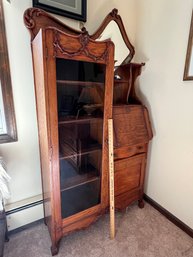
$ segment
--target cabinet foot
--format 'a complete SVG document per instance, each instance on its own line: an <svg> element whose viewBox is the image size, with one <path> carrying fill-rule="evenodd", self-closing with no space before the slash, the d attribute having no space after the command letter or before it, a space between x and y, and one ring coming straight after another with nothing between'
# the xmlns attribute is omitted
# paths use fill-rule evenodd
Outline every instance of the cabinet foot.
<svg viewBox="0 0 193 257"><path fill-rule="evenodd" d="M44 224L47 226L48 225L47 220L48 219L44 218Z"/></svg>
<svg viewBox="0 0 193 257"><path fill-rule="evenodd" d="M6 225L5 238L5 242L9 242L8 231L7 225Z"/></svg>
<svg viewBox="0 0 193 257"><path fill-rule="evenodd" d="M126 214L127 212L127 207L122 209L121 208L121 212L122 214Z"/></svg>
<svg viewBox="0 0 193 257"><path fill-rule="evenodd" d="M144 202L141 198L141 200L138 200L138 207L142 209L143 207L144 209Z"/></svg>
<svg viewBox="0 0 193 257"><path fill-rule="evenodd" d="M58 244L56 245L52 245L51 248L51 252L52 256L57 255L59 251L59 245Z"/></svg>

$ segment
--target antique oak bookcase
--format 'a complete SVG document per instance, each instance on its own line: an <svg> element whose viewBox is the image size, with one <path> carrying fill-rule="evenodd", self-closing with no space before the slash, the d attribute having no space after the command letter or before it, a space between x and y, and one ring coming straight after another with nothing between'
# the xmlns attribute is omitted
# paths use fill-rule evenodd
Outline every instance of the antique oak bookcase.
<svg viewBox="0 0 193 257"><path fill-rule="evenodd" d="M111 41L103 42L96 42L90 39L86 32L79 35L70 35L60 31L56 28L41 29L32 42L32 46L34 70L40 147L45 221L49 229L52 241L52 255L58 252L58 242L62 236L74 230L86 227L105 211L108 206L108 175L107 158L108 154L107 135L107 119L112 118L112 101L113 57L113 44Z"/></svg>
<svg viewBox="0 0 193 257"><path fill-rule="evenodd" d="M51 250L53 255L57 254L61 237L71 232L88 226L107 210L109 206L108 159L108 135L107 122L113 115L114 127L115 193L115 208L124 210L131 202L139 200L139 207L143 208L143 191L148 144L152 134L147 110L142 104L135 94L135 80L140 75L143 64L130 63L134 53L134 49L128 39L120 17L115 9L107 16L95 34L90 36L85 29L77 31L65 25L47 13L37 8L29 8L24 15L24 21L31 34L32 51L34 74L40 150L45 222L49 229L52 243ZM122 37L128 49L129 54L119 67L114 67L114 44L110 39L100 41L100 36L111 22L115 22Z"/></svg>

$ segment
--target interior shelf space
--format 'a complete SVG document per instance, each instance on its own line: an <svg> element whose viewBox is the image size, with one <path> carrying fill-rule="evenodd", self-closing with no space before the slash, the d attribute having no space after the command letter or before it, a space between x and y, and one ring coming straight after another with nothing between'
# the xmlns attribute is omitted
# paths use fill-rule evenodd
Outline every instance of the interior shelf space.
<svg viewBox="0 0 193 257"><path fill-rule="evenodd" d="M84 185L84 184L92 182L99 180L100 180L100 178L97 174L96 170L91 170L91 172L83 174L77 174L76 176L64 179L62 179L62 174L61 177L61 192L74 188L78 186Z"/></svg>
<svg viewBox="0 0 193 257"><path fill-rule="evenodd" d="M66 190L61 191L61 200L62 218L65 218L90 208L99 204L100 202L100 179L98 178L94 179L94 177L92 181L91 178L89 182L87 179L87 183L81 183L77 186L69 188Z"/></svg>
<svg viewBox="0 0 193 257"><path fill-rule="evenodd" d="M86 149L81 149L81 152L80 153L75 151L74 149L70 148L68 148L64 146L66 148L64 148L62 153L60 153L60 157L59 158L60 160L64 160L70 158L74 158L79 157L92 153L99 151L101 151L102 147L102 145L98 144L99 145L88 146L88 148Z"/></svg>
<svg viewBox="0 0 193 257"><path fill-rule="evenodd" d="M99 179L100 179L101 159L100 161L101 151L98 150L87 153L84 154L86 155L77 155L66 158L60 159L60 183L61 191L67 190L75 187L78 186L95 181Z"/></svg>
<svg viewBox="0 0 193 257"><path fill-rule="evenodd" d="M95 150L88 152L83 152L81 148L81 154L76 154L67 158L60 159L60 189L62 201L62 217L64 218L91 207L99 203L100 199L100 192L101 170L101 150ZM64 148L68 151L72 154L72 146Z"/></svg>
<svg viewBox="0 0 193 257"><path fill-rule="evenodd" d="M119 79L115 79L114 82L115 85L121 83L129 83L129 81L127 80Z"/></svg>

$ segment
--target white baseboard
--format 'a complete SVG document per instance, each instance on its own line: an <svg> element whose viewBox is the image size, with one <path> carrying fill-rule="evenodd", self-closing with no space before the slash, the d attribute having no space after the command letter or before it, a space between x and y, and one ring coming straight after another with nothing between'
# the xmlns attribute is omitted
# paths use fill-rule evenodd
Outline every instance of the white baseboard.
<svg viewBox="0 0 193 257"><path fill-rule="evenodd" d="M14 203L7 204L5 207L6 214L7 218L7 222L8 230L9 231L13 230L28 224L43 218L44 214L43 215L43 210L42 195L38 195L38 196L33 197Z"/></svg>

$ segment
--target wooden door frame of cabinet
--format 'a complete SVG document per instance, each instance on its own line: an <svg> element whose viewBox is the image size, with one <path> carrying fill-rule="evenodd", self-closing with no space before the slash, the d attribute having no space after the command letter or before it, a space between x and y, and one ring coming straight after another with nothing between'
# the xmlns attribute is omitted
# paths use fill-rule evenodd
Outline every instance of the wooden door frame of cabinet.
<svg viewBox="0 0 193 257"><path fill-rule="evenodd" d="M50 161L49 168L51 193L51 222L49 222L52 244L51 248L52 254L56 254L58 251L59 242L62 236L72 231L77 230L90 225L93 222L103 213L108 206L108 152L107 135L108 131L107 120L112 117L112 94L114 59L114 46L111 41L105 42L96 42L91 39L87 33L79 35L68 35L57 29L47 28L40 31L32 42L32 49L33 55L37 58L42 58L41 64L43 85L44 97L47 98L45 105L47 132L48 147L46 149ZM55 171L59 169L58 134L57 129L58 125L57 110L57 95L56 88L52 86L56 84L56 59L57 57L66 59L81 60L98 63L102 63L106 66L104 106L103 140L102 159L101 196L101 202L100 207L92 208L86 212L79 213L79 220L67 223L62 219L61 212L60 179L59 177L60 173ZM77 54L73 53L72 56L65 54L65 45L62 49L58 41L56 45L55 37L56 33L59 33L59 40L63 37L70 37L80 42L81 52L77 48ZM38 83L42 83L38 77L39 69L37 68L34 60L33 64L34 64L35 77L36 93L37 94ZM96 59L89 50L93 44L99 46L94 48L98 53L94 53L99 56ZM42 54L38 50L38 46L42 48ZM101 54L100 49L105 52ZM37 46L34 45L36 41ZM39 52L40 57L37 56Z"/></svg>

